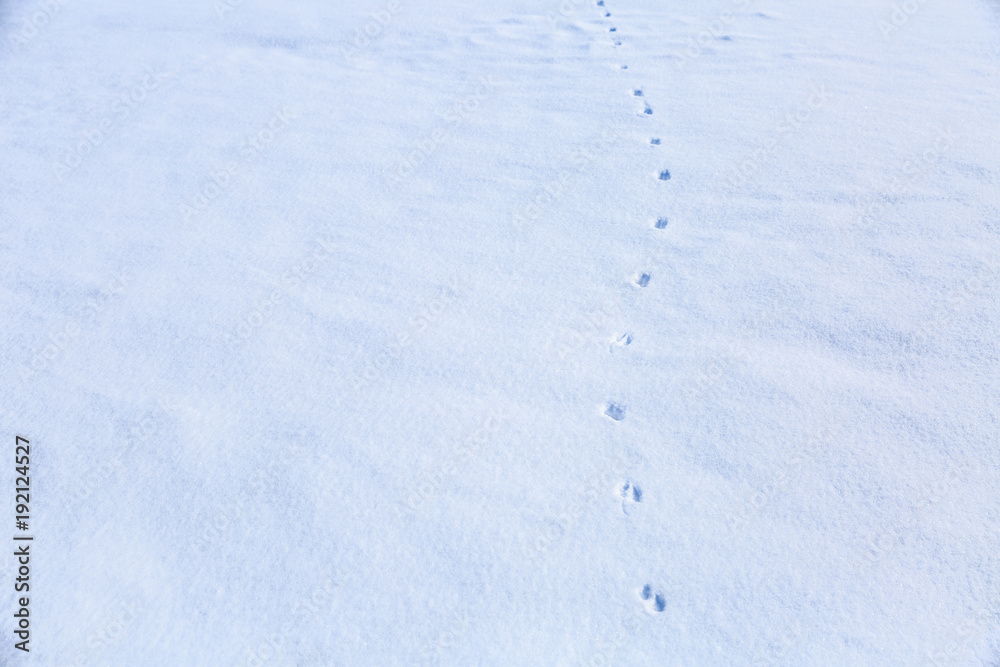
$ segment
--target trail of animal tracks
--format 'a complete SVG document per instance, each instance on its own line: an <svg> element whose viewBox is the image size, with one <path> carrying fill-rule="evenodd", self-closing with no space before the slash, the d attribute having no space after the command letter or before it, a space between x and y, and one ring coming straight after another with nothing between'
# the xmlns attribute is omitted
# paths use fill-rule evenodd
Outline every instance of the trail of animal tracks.
<svg viewBox="0 0 1000 667"><path fill-rule="evenodd" d="M37 530L44 536L45 582L33 604L36 664L531 665L992 664L1000 657L998 374L1000 12L980 1L794 3L789 0L490 2L178 2L162 4L97 1L0 4L0 254L4 436L29 433L37 448ZM0 663L17 664L9 642L0 647Z"/></svg>

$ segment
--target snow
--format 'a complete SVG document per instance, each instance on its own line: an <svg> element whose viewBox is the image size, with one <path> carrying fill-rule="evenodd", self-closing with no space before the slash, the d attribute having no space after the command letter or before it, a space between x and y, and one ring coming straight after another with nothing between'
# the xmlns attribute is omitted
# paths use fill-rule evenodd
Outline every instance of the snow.
<svg viewBox="0 0 1000 667"><path fill-rule="evenodd" d="M0 340L0 395L5 437L32 440L32 653L0 644L3 665L527 665L996 664L1000 657L1000 495L998 485L1000 218L1000 6L984 0L798 3L782 0L559 0L295 2L244 0L159 3L17 0L0 4ZM1 573L11 610L16 559L8 554Z"/></svg>

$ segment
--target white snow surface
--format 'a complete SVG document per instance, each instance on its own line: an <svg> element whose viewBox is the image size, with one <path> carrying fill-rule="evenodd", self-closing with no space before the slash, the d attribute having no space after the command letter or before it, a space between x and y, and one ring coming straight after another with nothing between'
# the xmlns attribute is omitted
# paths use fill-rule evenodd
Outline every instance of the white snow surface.
<svg viewBox="0 0 1000 667"><path fill-rule="evenodd" d="M1000 6L983 0L831 0L615 0L359 2L16 0L0 3L0 401L3 417L3 517L13 531L14 435L31 440L32 529L31 654L13 648L13 549L3 558L3 665L996 665L1000 659L1000 307Z"/></svg>

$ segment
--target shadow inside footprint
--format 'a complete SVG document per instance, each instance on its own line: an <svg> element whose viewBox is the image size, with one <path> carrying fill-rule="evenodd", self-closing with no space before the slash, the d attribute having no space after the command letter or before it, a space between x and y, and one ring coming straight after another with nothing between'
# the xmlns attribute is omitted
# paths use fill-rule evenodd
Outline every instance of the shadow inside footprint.
<svg viewBox="0 0 1000 667"><path fill-rule="evenodd" d="M640 595L643 600L649 600L652 596L652 590L651 585L647 584L643 588Z"/></svg>
<svg viewBox="0 0 1000 667"><path fill-rule="evenodd" d="M665 599L662 594L656 594L654 601L654 607L655 611L659 612L663 612L665 608Z"/></svg>
<svg viewBox="0 0 1000 667"><path fill-rule="evenodd" d="M634 96L638 97L642 97L644 92L640 89L634 89L633 94Z"/></svg>
<svg viewBox="0 0 1000 667"><path fill-rule="evenodd" d="M670 180L671 176L669 170L662 170L659 174L659 180L666 181L666 180Z"/></svg>
<svg viewBox="0 0 1000 667"><path fill-rule="evenodd" d="M643 273L636 279L636 284L640 287L646 287L649 283L651 275L647 273Z"/></svg>
<svg viewBox="0 0 1000 667"><path fill-rule="evenodd" d="M642 491L634 484L630 482L626 482L622 488L621 493L622 498L636 502L641 502L642 496Z"/></svg>
<svg viewBox="0 0 1000 667"><path fill-rule="evenodd" d="M660 145L661 141L659 138L651 138L650 143L652 145Z"/></svg>
<svg viewBox="0 0 1000 667"><path fill-rule="evenodd" d="M644 113L648 115L652 115L653 114L653 110L652 109L648 103L645 103L644 112Z"/></svg>
<svg viewBox="0 0 1000 667"><path fill-rule="evenodd" d="M656 220L655 227L657 229L665 229L668 224L668 219L665 217L661 217Z"/></svg>
<svg viewBox="0 0 1000 667"><path fill-rule="evenodd" d="M615 421L623 421L625 412L622 407L614 403L609 403L605 411L605 415Z"/></svg>

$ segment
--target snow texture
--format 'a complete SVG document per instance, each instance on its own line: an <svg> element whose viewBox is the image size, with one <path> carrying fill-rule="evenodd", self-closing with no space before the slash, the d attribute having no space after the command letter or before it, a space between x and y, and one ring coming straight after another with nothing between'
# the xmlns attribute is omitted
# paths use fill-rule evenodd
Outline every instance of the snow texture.
<svg viewBox="0 0 1000 667"><path fill-rule="evenodd" d="M1000 149L1000 6L986 0L641 0L277 2L273 0L0 0L0 413L3 417L3 521L13 521L14 435L32 440L32 652L12 647L14 550L3 559L2 665L996 665L1000 659Z"/></svg>

